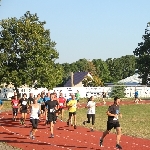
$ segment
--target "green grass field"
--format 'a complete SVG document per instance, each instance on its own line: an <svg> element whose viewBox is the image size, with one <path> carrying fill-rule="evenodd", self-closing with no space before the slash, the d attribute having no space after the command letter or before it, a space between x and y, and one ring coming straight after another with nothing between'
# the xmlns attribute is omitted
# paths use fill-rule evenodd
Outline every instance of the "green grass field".
<svg viewBox="0 0 150 150"><path fill-rule="evenodd" d="M120 106L120 110L123 116L121 120L120 118L120 122L122 129L122 133L125 135L133 136L135 137L139 137L143 138L150 139L150 129L149 131L150 123L149 119L150 117L149 113L150 108L150 104L140 104L136 105L126 105ZM98 130L102 131L106 130L106 126L107 118L106 112L108 108L108 106L101 106L96 108L96 114L95 129ZM85 119L86 121L86 115L87 109L83 108L77 110L77 125L79 126L83 126L82 123ZM66 110L65 115L65 122L68 118L68 113ZM90 128L90 124L87 124L86 127ZM110 131L113 132L115 132L115 130Z"/></svg>
<svg viewBox="0 0 150 150"><path fill-rule="evenodd" d="M120 110L124 118L120 119L120 123L122 128L122 133L126 135L143 138L150 139L150 129L149 131L150 123L150 104L137 104L133 105L126 105L120 106ZM101 106L96 108L96 114L95 129L98 130L102 131L106 130L106 126L107 118L106 112L108 108L108 106ZM86 120L86 115L87 109L85 108L79 108L81 109L77 109L77 125L79 126L83 126L82 122L85 120ZM4 101L4 110L7 110L11 108L10 101L6 101L5 103ZM68 111L65 111L64 117L64 121L66 121L68 118ZM89 128L90 128L90 124L87 124L86 127ZM85 100L81 102L86 102L86 100ZM115 130L110 131L113 132L115 132ZM100 100L95 100L98 101ZM108 100L111 101L113 100Z"/></svg>

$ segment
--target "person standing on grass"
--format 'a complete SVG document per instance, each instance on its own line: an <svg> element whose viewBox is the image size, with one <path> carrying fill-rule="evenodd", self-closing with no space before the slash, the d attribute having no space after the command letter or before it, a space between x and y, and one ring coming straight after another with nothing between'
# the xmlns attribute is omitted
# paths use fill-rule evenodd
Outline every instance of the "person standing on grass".
<svg viewBox="0 0 150 150"><path fill-rule="evenodd" d="M22 98L21 98L19 102L21 115L20 124L25 125L25 122L28 110L28 99L25 97L27 96L26 93L24 93Z"/></svg>
<svg viewBox="0 0 150 150"><path fill-rule="evenodd" d="M15 95L11 102L13 114L13 120L16 121L18 112L19 105L19 101L17 97L17 95Z"/></svg>
<svg viewBox="0 0 150 150"><path fill-rule="evenodd" d="M107 126L107 130L104 132L103 133L102 137L100 139L100 146L103 146L103 141L107 134L109 134L112 128L116 129L117 134L117 138L116 147L118 149L122 149L122 148L119 143L120 142L121 134L121 129L120 124L118 119L119 115L122 119L122 114L120 113L119 106L120 102L120 98L116 97L114 99L114 104L110 106L109 107L107 113L108 117Z"/></svg>
<svg viewBox="0 0 150 150"><path fill-rule="evenodd" d="M50 98L50 100L46 101L45 105L45 109L47 109L48 115L47 113L48 120L47 118L48 122L49 124L50 122L50 134L51 132L50 138L54 138L54 124L56 120L56 112L58 105L59 105L57 100L55 100L56 98L55 99L55 94L53 93L51 93Z"/></svg>
<svg viewBox="0 0 150 150"><path fill-rule="evenodd" d="M106 102L105 100L106 96L106 93L104 92L102 92L102 100L105 106Z"/></svg>
<svg viewBox="0 0 150 150"><path fill-rule="evenodd" d="M71 120L73 116L74 119L74 129L76 129L77 128L76 123L76 114L77 104L77 100L75 99L75 95L72 95L72 100L70 100L67 104L68 109L69 107L69 120L68 118L67 123L68 127Z"/></svg>
<svg viewBox="0 0 150 150"><path fill-rule="evenodd" d="M37 102L38 99L36 97L33 102L34 103L30 105L29 108L31 113L30 117L30 121L32 124L32 128L30 132L30 137L31 139L35 139L35 133L36 133L39 120L39 118L41 110L41 105L38 103Z"/></svg>
<svg viewBox="0 0 150 150"><path fill-rule="evenodd" d="M95 97L91 96L87 104L86 108L88 108L87 114L87 118L88 120L83 122L83 125L87 124L85 123L90 123L90 119L92 118L92 123L91 132L94 131L93 129L95 121L95 111L96 103L94 102L94 98Z"/></svg>
<svg viewBox="0 0 150 150"><path fill-rule="evenodd" d="M75 97L76 99L78 104L79 104L80 98L80 94L78 90L77 91L76 95L75 93Z"/></svg>

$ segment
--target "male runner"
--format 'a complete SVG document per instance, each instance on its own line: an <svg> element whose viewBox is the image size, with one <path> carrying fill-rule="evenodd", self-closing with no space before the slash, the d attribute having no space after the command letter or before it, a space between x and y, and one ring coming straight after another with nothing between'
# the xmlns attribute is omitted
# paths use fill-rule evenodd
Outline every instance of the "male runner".
<svg viewBox="0 0 150 150"><path fill-rule="evenodd" d="M120 102L120 98L116 97L114 99L114 104L110 106L109 107L107 113L108 117L107 126L107 130L104 132L103 133L102 137L100 139L100 146L103 146L103 141L107 134L109 134L109 132L110 132L112 128L116 129L117 135L116 148L118 149L122 149L122 148L119 143L120 142L121 134L121 129L118 118L120 116L122 119L122 114L120 114L119 106Z"/></svg>
<svg viewBox="0 0 150 150"><path fill-rule="evenodd" d="M58 101L55 100L55 94L53 93L51 93L50 98L51 100L46 101L45 106L47 107L44 109L47 109L48 115L47 114L48 120L47 118L48 122L49 124L50 122L50 130L51 134L50 137L53 138L54 138L54 123L56 120L56 111L59 104L58 105Z"/></svg>

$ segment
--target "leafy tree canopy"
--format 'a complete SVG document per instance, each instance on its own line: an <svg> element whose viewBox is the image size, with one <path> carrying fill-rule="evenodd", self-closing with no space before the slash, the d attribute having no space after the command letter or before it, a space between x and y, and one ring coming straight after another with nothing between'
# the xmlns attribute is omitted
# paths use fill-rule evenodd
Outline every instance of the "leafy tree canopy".
<svg viewBox="0 0 150 150"><path fill-rule="evenodd" d="M141 78L142 78L142 84L148 84L149 86L150 82L150 64L149 66L150 62L150 22L148 23L147 24L147 28L145 29L145 33L142 37L143 41L144 42L138 43L138 46L133 53L134 53L134 55L138 57L137 61L137 65L138 73L139 73Z"/></svg>
<svg viewBox="0 0 150 150"><path fill-rule="evenodd" d="M0 21L0 65L1 69L0 76L0 82L3 83L5 82L8 83L12 82L16 88L24 84L31 85L37 81L36 87L44 87L51 88L59 84L62 80L62 76L63 70L61 65L55 63L55 61L59 55L55 47L56 43L50 40L50 31L44 28L45 22L41 22L36 14L32 14L28 11L22 17L18 19L16 18L12 18L4 19Z"/></svg>

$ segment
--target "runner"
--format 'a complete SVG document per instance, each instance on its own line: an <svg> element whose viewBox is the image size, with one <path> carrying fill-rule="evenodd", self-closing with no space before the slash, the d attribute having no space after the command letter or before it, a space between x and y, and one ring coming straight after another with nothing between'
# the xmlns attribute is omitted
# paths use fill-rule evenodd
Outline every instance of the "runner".
<svg viewBox="0 0 150 150"><path fill-rule="evenodd" d="M1 112L1 111L3 107L3 102L4 101L0 100L0 114Z"/></svg>
<svg viewBox="0 0 150 150"><path fill-rule="evenodd" d="M64 110L65 105L66 107L66 99L64 98L62 93L60 93L59 100L59 105L58 114L61 114L61 122L63 120Z"/></svg>
<svg viewBox="0 0 150 150"><path fill-rule="evenodd" d="M75 93L75 97L76 99L78 104L79 104L80 98L80 94L78 90L77 91L76 95ZM80 106L81 106L81 105L80 104Z"/></svg>
<svg viewBox="0 0 150 150"><path fill-rule="evenodd" d="M28 105L31 106L29 105L33 104L34 98L33 97L33 93L30 93L30 95L28 99Z"/></svg>
<svg viewBox="0 0 150 150"><path fill-rule="evenodd" d="M46 95L43 100L44 102L45 103L50 100L50 92L46 93ZM46 119L45 124L46 126L48 123L47 117L48 119L47 115L48 111L47 113L47 109L45 109L45 121Z"/></svg>
<svg viewBox="0 0 150 150"><path fill-rule="evenodd" d="M67 97L66 106L67 108L67 104L71 99L72 101L72 97L73 93L70 93L68 99ZM73 125L73 124L72 121L73 123L72 119L73 117L71 115L71 118L70 123L72 127ZM69 108L68 109L69 111Z"/></svg>
<svg viewBox="0 0 150 150"><path fill-rule="evenodd" d="M27 96L24 92L23 97L24 98L21 98L19 102L20 106L21 117L20 120L20 124L25 125L26 116L27 116L28 105L28 101L26 97Z"/></svg>
<svg viewBox="0 0 150 150"><path fill-rule="evenodd" d="M134 94L135 98L134 102L138 104L139 101L143 101L139 98L139 94L138 91L135 91L135 96Z"/></svg>
<svg viewBox="0 0 150 150"><path fill-rule="evenodd" d="M95 111L96 103L94 102L94 98L95 97L91 96L89 102L87 104L86 108L88 108L87 114L87 118L88 120L83 122L83 125L87 124L85 123L90 123L90 119L92 118L92 123L91 132L94 131L93 129L95 121Z"/></svg>
<svg viewBox="0 0 150 150"><path fill-rule="evenodd" d="M11 102L13 114L13 120L16 121L17 119L18 110L19 106L19 101L17 97L17 94L16 96L15 94L14 99L13 98Z"/></svg>
<svg viewBox="0 0 150 150"><path fill-rule="evenodd" d="M37 98L35 98L33 102L33 104L31 104L29 108L31 113L30 117L30 121L32 124L32 128L30 132L30 137L31 139L35 139L35 133L36 133L39 120L39 118L41 110L41 105L37 103Z"/></svg>
<svg viewBox="0 0 150 150"><path fill-rule="evenodd" d="M120 142L121 134L121 129L118 119L119 115L122 119L122 114L120 114L119 107L120 102L120 98L116 97L114 99L114 104L110 106L109 107L107 113L108 117L107 126L107 130L104 132L103 133L102 137L100 139L100 146L103 146L103 141L107 134L109 134L112 128L116 129L117 135L117 139L116 148L118 149L122 149L122 148L119 143Z"/></svg>
<svg viewBox="0 0 150 150"><path fill-rule="evenodd" d="M46 101L45 105L47 110L47 106L48 108L47 112L48 110L48 116L47 114L48 119L48 123L50 123L50 133L51 133L50 137L53 138L54 138L54 123L56 120L56 111L59 104L58 105L58 101L55 100L55 95L53 92L50 96L50 98L51 100Z"/></svg>
<svg viewBox="0 0 150 150"><path fill-rule="evenodd" d="M73 115L74 121L74 129L76 129L77 128L76 123L76 114L77 104L77 100L75 100L75 95L72 95L72 100L70 100L67 104L68 109L69 107L69 120L68 118L67 123L68 127L72 117ZM71 121L71 123L72 123L72 122Z"/></svg>
<svg viewBox="0 0 150 150"><path fill-rule="evenodd" d="M41 106L41 117L42 117L45 111L45 106L44 99L44 95L42 94L43 95L38 94L38 98L37 96L38 102Z"/></svg>
<svg viewBox="0 0 150 150"><path fill-rule="evenodd" d="M54 123L56 123L58 117L58 113L59 105L58 105L57 104L56 114L56 118ZM53 100L57 101L58 104L59 104L59 98L57 98L57 93L54 93L55 97L55 99Z"/></svg>

